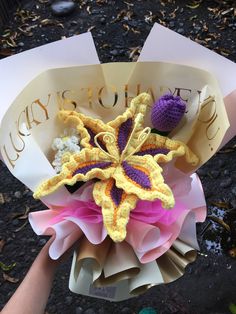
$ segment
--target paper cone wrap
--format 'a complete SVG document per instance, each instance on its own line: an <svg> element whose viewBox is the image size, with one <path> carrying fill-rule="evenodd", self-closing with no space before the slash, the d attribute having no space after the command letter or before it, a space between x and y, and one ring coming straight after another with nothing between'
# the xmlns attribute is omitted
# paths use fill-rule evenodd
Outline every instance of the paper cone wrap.
<svg viewBox="0 0 236 314"><path fill-rule="evenodd" d="M127 226L127 234L124 242L116 243L111 240L103 223L100 207L95 204L92 195L93 182L89 182L72 194L63 186L50 195L40 198L50 209L29 214L29 219L33 229L39 235L56 235L49 251L51 258L57 259L74 243L79 239L79 245L73 257L69 287L73 292L115 301L123 300L139 294L156 285L170 282L182 276L186 266L195 259L198 246L196 238L196 222L204 222L206 211L205 200L200 182L194 171L209 159L217 150L229 125L222 98L217 82L212 75L207 72L191 67L159 62L140 62L138 63L115 63L52 69L42 73L29 83L17 97L7 111L1 123L0 144L2 157L12 174L34 191L41 182L56 175L52 165L53 156L51 148L52 141L63 132L64 125L59 123L57 117L59 110L77 111L94 118L98 118L107 123L123 113L130 104L131 99L143 92L150 94L152 100L145 122L145 126L150 126L150 109L155 100L168 91L181 96L187 103L186 113L180 125L168 135L171 139L180 141L187 145L199 159L198 164L193 166L186 163L183 158L175 159L163 168L163 176L173 192L175 199L175 207L168 211L163 209L159 200L150 201L140 200L130 214Z"/></svg>

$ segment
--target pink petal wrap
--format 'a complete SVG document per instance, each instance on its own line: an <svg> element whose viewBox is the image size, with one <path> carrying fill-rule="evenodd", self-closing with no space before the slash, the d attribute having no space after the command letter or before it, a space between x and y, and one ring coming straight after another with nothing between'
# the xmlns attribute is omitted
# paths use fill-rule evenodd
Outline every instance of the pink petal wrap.
<svg viewBox="0 0 236 314"><path fill-rule="evenodd" d="M205 200L201 184L196 174L190 177L184 174L172 166L169 166L164 169L165 178L171 187L175 197L176 203L173 209L169 210L163 209L159 200L153 202L145 201L139 201L135 209L131 212L129 221L127 225L127 236L125 241L132 247L136 255L141 263L147 263L155 260L167 251L178 237L183 241L192 245L197 249L196 231L195 226L196 222L204 221L206 213ZM105 240L107 233L103 225L101 210L92 200L92 191L93 183L88 183L71 195L67 201L61 206L54 206L52 202L47 204L50 209L42 211L34 212L29 214L29 221L34 231L39 235L50 235L55 234L55 239L50 247L49 254L52 259L57 259L75 242L84 235L92 244L99 244Z"/></svg>

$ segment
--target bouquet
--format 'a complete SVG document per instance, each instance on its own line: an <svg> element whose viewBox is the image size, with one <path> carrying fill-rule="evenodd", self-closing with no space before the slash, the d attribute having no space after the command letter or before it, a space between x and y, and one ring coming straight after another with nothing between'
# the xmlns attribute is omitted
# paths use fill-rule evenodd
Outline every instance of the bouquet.
<svg viewBox="0 0 236 314"><path fill-rule="evenodd" d="M27 85L14 101L2 120L0 140L2 158L14 175L34 191L34 197L40 199L49 209L30 213L29 219L32 227L38 235L55 235L55 239L50 248L49 253L52 259L58 259L74 242L79 241L72 263L69 287L74 292L116 301L123 300L139 294L158 284L171 282L182 275L186 266L195 259L198 248L196 237L196 223L204 221L206 213L205 201L200 181L194 172L216 152L229 125L217 81L207 72L191 67L159 62L139 62L135 63L115 63L52 69L39 75Z"/></svg>

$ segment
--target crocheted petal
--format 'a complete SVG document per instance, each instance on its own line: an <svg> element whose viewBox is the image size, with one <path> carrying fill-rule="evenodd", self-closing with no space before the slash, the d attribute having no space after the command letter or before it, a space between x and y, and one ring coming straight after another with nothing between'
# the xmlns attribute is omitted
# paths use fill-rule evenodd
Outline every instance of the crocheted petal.
<svg viewBox="0 0 236 314"><path fill-rule="evenodd" d="M147 144L142 146L139 152L135 153L135 155L139 156L150 155L154 157L155 156L159 154L167 155L168 154L170 150L165 148L159 148L155 146L157 145L151 144Z"/></svg>
<svg viewBox="0 0 236 314"><path fill-rule="evenodd" d="M154 160L149 154L145 156L134 156L130 157L127 161L123 161L121 166L116 168L116 170L113 175L114 179L115 177L117 187L121 188L128 194L133 194L137 195L139 199L152 201L156 199L160 199L164 208L170 208L174 206L174 198L171 189L164 182L164 180L161 174L162 170L161 168Z"/></svg>
<svg viewBox="0 0 236 314"><path fill-rule="evenodd" d="M60 174L50 179L43 182L37 189L34 194L34 198L39 198L49 194L53 192L63 185L74 185L78 181L83 181L85 182L94 178L97 178L102 180L107 179L114 173L115 167L112 161L104 154L97 148L90 149L86 148L79 153L70 155L70 160L63 165L62 170Z"/></svg>
<svg viewBox="0 0 236 314"><path fill-rule="evenodd" d="M187 146L187 145L179 141L177 141L167 138L169 137L162 136L158 134L150 134L149 137L142 147L141 146L140 152L142 152L145 148L146 147L150 146L151 147L155 147L160 150L154 157L155 161L161 163L166 163L170 161L174 158L177 157L184 156L187 162L194 166L198 164L199 160L199 159Z"/></svg>
<svg viewBox="0 0 236 314"><path fill-rule="evenodd" d="M102 121L98 119L94 119L83 114L78 112L72 111L61 110L58 115L61 120L65 123L71 123L75 125L76 125L77 130L81 138L80 145L86 148L96 147L94 140L94 138L98 133L107 131L112 132L112 128L103 123ZM98 139L98 141L101 147L106 151L106 147L104 142L100 139Z"/></svg>
<svg viewBox="0 0 236 314"><path fill-rule="evenodd" d="M129 109L128 107L125 112L112 121L109 122L108 125L117 130L119 129L122 123L123 123L130 118L134 118L133 119L137 116L138 113L142 113L144 116L146 112L148 106L150 106L151 101L151 97L150 95L146 93L141 93L143 94L140 94L136 97L132 99Z"/></svg>
<svg viewBox="0 0 236 314"><path fill-rule="evenodd" d="M130 195L126 194L124 190L117 187L114 179L111 178L105 181L101 181L97 182L94 186L93 194L96 204L102 207L103 222L107 232L114 242L120 242L124 240L126 236L126 226L128 222L129 218L129 213L136 205L138 198L136 195L132 194Z"/></svg>
<svg viewBox="0 0 236 314"><path fill-rule="evenodd" d="M118 127L117 134L117 143L119 151L120 155L121 154L127 144L127 142L132 131L133 124L133 120L132 118L128 118L125 122L121 123L122 124Z"/></svg>

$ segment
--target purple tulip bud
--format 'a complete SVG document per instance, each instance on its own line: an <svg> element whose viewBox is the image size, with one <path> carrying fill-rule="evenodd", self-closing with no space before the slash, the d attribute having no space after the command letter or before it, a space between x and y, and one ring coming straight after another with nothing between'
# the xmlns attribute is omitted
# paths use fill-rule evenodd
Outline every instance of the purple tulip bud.
<svg viewBox="0 0 236 314"><path fill-rule="evenodd" d="M182 118L184 114L186 107L186 103L178 96L174 96L171 94L166 94L159 98L160 99L154 103L151 113L151 120L153 127L159 131L166 132L171 132L178 124Z"/></svg>

